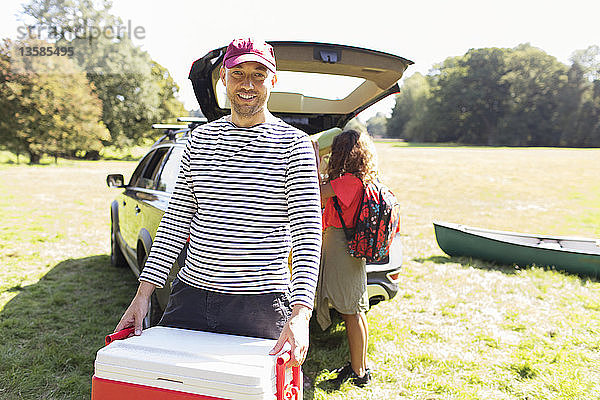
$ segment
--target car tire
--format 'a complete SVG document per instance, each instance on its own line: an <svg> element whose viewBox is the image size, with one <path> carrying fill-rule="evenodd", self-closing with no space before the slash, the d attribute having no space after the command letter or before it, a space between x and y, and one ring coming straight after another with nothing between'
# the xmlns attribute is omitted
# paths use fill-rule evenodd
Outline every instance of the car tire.
<svg viewBox="0 0 600 400"><path fill-rule="evenodd" d="M112 266L118 268L123 268L127 266L127 262L123 253L118 243L116 236L116 232L115 227L113 222L111 222L111 256L110 258Z"/></svg>
<svg viewBox="0 0 600 400"><path fill-rule="evenodd" d="M150 298L148 306L148 311L142 322L143 330L151 327L157 325L160 320L162 316L162 312L159 306L158 300L157 299L156 294L153 293Z"/></svg>

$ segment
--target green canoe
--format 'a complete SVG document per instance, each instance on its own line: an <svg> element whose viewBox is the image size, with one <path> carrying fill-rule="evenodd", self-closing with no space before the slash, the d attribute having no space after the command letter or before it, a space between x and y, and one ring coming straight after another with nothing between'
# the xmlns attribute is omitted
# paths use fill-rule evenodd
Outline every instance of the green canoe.
<svg viewBox="0 0 600 400"><path fill-rule="evenodd" d="M441 222L434 222L435 233L439 247L447 254L451 256L466 256L495 262L501 264L516 264L520 266L534 265L543 266L553 266L561 270L576 274L590 276L596 278L600 276L600 240L570 237L555 237L482 229L457 224Z"/></svg>

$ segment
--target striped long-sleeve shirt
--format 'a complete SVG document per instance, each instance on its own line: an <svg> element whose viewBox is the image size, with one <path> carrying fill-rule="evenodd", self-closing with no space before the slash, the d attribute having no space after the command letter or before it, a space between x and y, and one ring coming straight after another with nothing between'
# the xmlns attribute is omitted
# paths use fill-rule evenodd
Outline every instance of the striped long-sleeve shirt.
<svg viewBox="0 0 600 400"><path fill-rule="evenodd" d="M319 267L322 228L319 191L314 152L306 134L277 119L249 128L238 128L225 117L197 128L191 134L183 154L179 173L170 202L161 222L140 279L162 287L175 260L190 236L185 264L178 274L179 279L192 286L226 294L254 294L291 291L291 305L301 304L312 308ZM292 266L291 287L287 259L292 247Z"/></svg>

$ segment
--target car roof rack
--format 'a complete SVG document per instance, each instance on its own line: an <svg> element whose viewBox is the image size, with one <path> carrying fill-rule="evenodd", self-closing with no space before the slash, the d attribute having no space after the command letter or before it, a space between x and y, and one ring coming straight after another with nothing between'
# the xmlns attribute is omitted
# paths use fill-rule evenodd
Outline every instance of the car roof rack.
<svg viewBox="0 0 600 400"><path fill-rule="evenodd" d="M205 123L208 121L207 118L201 117L177 117L177 121L180 122L194 122Z"/></svg>
<svg viewBox="0 0 600 400"><path fill-rule="evenodd" d="M187 125L179 124L165 124L157 123L152 125L152 128L155 129L175 130L177 130L184 129L188 127Z"/></svg>
<svg viewBox="0 0 600 400"><path fill-rule="evenodd" d="M188 127L192 130L196 128L198 126L204 124L208 122L207 118L201 117L194 117L189 116L185 117L177 117L177 121L180 122L188 122Z"/></svg>
<svg viewBox="0 0 600 400"><path fill-rule="evenodd" d="M170 124L156 123L152 125L152 129L162 129L165 135L158 140L155 144L159 144L167 140L175 140L180 133L182 138L186 137L192 129L194 129L198 126L204 124L208 122L206 118L198 117L185 116L183 117L177 117L177 122L187 122L187 124Z"/></svg>
<svg viewBox="0 0 600 400"><path fill-rule="evenodd" d="M175 140L177 133L184 133L189 130L189 126L181 124L167 124L157 123L152 125L152 129L160 129L164 130L165 135L159 139L156 143L157 144L162 142L166 139L171 140Z"/></svg>

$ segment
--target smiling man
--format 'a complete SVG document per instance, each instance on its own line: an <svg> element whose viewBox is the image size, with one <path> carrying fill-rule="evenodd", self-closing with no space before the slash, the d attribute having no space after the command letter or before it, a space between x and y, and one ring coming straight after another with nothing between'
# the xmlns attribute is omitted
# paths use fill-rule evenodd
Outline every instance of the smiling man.
<svg viewBox="0 0 600 400"><path fill-rule="evenodd" d="M116 331L133 326L139 335L152 292L165 284L170 269L189 237L189 245L185 262L173 283L170 299L159 325L250 336L279 339L271 353L276 354L286 342L291 344L293 362L300 364L304 361L308 347L308 323L312 309L320 259L321 235L320 195L313 148L307 135L272 115L266 106L270 93L277 81L275 56L271 45L251 39L236 39L228 46L220 73L231 107L231 114L195 129L190 136L183 155L178 178L168 207L162 219L149 255L139 279L140 283L136 296L116 327ZM291 277L287 263L290 247L293 255Z"/></svg>
<svg viewBox="0 0 600 400"><path fill-rule="evenodd" d="M276 82L276 75L268 70L264 65L254 61L248 61L228 68L222 68L220 72L221 79L226 87L227 95L230 100L233 111L231 116L234 123L239 126L243 126L245 120L250 126L265 122L267 116L264 112L270 90Z"/></svg>

